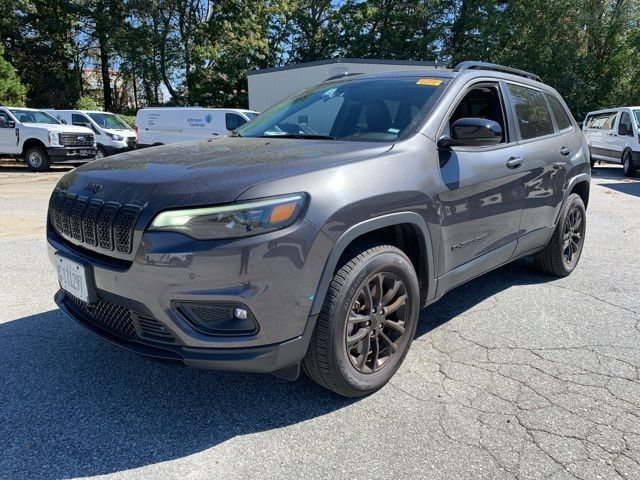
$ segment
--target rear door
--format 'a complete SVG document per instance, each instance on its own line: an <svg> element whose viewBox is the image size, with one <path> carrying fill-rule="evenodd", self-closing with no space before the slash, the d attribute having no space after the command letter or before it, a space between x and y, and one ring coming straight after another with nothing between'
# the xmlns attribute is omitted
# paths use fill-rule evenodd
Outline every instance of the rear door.
<svg viewBox="0 0 640 480"><path fill-rule="evenodd" d="M601 132L602 136L602 148L599 154L607 161L620 163L621 152L619 148L617 136L618 136L617 130L617 126L620 116L620 112L611 112L606 118L602 126Z"/></svg>
<svg viewBox="0 0 640 480"><path fill-rule="evenodd" d="M597 160L611 161L612 157L611 155L609 139L611 135L617 112L613 111L592 114L587 120L584 130L588 141L591 157Z"/></svg>
<svg viewBox="0 0 640 480"><path fill-rule="evenodd" d="M622 157L623 153L628 147L632 148L635 138L633 123L630 112L626 110L622 110L619 114L615 128L615 133L611 138L612 150L615 150L617 156L617 160L622 164Z"/></svg>
<svg viewBox="0 0 640 480"><path fill-rule="evenodd" d="M521 238L518 243L518 255L541 245L546 239L555 222L558 207L563 198L566 177L574 159L581 154L582 136L566 107L556 95L528 85L509 83L508 88L521 144L523 149L524 196L523 209L520 225Z"/></svg>
<svg viewBox="0 0 640 480"><path fill-rule="evenodd" d="M443 292L463 279L458 273L467 269L462 266L476 259L483 264L478 271L484 271L508 260L513 253L518 235L523 199L522 164L522 151L513 133L513 123L508 119L503 87L500 82L482 81L469 85L447 116L441 135L448 135L451 126L457 119L469 117L484 118L498 122L502 126L503 136L501 143L490 147L454 147L440 150L440 172L445 189L438 197L441 211L441 224L442 248L439 273L446 276L439 281L438 288Z"/></svg>

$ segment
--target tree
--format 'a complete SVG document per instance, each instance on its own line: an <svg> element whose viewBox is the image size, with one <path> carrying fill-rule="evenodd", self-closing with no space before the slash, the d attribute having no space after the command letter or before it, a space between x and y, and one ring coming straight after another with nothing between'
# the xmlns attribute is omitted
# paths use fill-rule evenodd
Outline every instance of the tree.
<svg viewBox="0 0 640 480"><path fill-rule="evenodd" d="M4 48L0 43L0 104L3 104L15 106L23 106L24 104L26 94L26 90L20 81L13 67L4 57Z"/></svg>
<svg viewBox="0 0 640 480"><path fill-rule="evenodd" d="M269 39L276 28L273 18L280 18L288 7L288 2L280 0L231 0L215 5L211 10L209 18L202 24L198 33L200 40L193 50L193 67L188 74L188 97L190 103L206 106L247 106L247 81L245 75L246 70L272 65L277 53Z"/></svg>
<svg viewBox="0 0 640 480"><path fill-rule="evenodd" d="M343 45L341 53L348 57L380 58L410 60L434 60L438 58L439 43L442 36L444 17L441 2L430 0L407 0L400 2L393 0L347 0L340 9L338 17L342 19L343 29L340 44Z"/></svg>
<svg viewBox="0 0 640 480"><path fill-rule="evenodd" d="M75 108L81 110L98 110L98 106L94 100L90 97L86 96L81 96L76 103Z"/></svg>
<svg viewBox="0 0 640 480"><path fill-rule="evenodd" d="M338 48L338 42L340 30L339 13L331 0L302 0L293 3L288 13L286 21L289 44L288 49L288 59L290 63L314 61L334 57Z"/></svg>
<svg viewBox="0 0 640 480"><path fill-rule="evenodd" d="M36 8L28 2L24 1L13 3L13 20L3 22L7 31L7 56L15 67L23 84L27 85L27 94L26 103L31 106L42 107L67 108L75 103L80 94L80 79L74 64L76 43L74 26L77 22L78 16L75 3L64 0L39 0Z"/></svg>

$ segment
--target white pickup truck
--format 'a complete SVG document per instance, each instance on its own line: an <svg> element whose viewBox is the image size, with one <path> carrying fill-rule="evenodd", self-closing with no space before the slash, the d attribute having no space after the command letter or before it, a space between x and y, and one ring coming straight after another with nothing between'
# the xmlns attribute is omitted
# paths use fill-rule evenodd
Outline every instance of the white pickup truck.
<svg viewBox="0 0 640 480"><path fill-rule="evenodd" d="M0 107L0 157L12 157L25 162L29 169L36 171L44 171L48 169L51 163L58 163L62 162L77 163L93 160L96 154L95 136L92 130L84 127L63 124L48 114L39 110L19 107Z"/></svg>

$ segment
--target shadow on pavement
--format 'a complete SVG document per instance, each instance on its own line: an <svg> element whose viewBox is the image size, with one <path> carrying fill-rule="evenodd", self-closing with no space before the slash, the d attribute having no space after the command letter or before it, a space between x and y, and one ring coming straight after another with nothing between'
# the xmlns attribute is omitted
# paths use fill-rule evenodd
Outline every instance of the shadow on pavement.
<svg viewBox="0 0 640 480"><path fill-rule="evenodd" d="M269 375L260 375L202 371L152 362L103 343L57 311L50 311L0 324L0 436L2 443L0 454L0 478L54 478L98 475L121 471L183 457L205 450L236 436L274 429L324 415L356 402L336 396L309 381L304 375L297 382L287 383ZM446 295L441 301L423 311L417 335L423 335L496 293L515 285L547 282L550 278L534 272L528 261L520 261L463 286Z"/></svg>
<svg viewBox="0 0 640 480"><path fill-rule="evenodd" d="M635 196L640 197L640 182L636 181L627 181L629 182L613 183L606 183L601 185L601 186L612 189L619 192Z"/></svg>

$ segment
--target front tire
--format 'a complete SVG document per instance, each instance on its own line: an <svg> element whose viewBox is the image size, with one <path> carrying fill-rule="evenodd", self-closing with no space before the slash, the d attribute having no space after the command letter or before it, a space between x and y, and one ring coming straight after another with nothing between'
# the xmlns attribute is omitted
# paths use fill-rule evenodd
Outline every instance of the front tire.
<svg viewBox="0 0 640 480"><path fill-rule="evenodd" d="M629 177L633 177L636 175L637 171L636 167L633 164L633 159L631 151L626 151L624 155L622 160L624 176Z"/></svg>
<svg viewBox="0 0 640 480"><path fill-rule="evenodd" d="M33 146L26 149L24 157L27 166L31 171L40 172L47 171L50 166L50 159L46 151L43 147L37 146Z"/></svg>
<svg viewBox="0 0 640 480"><path fill-rule="evenodd" d="M104 158L108 155L106 151L103 147L99 146L98 146L96 150L96 152L95 159L98 160Z"/></svg>
<svg viewBox="0 0 640 480"><path fill-rule="evenodd" d="M583 248L586 229L586 211L581 196L572 193L567 199L561 209L557 225L550 241L542 252L536 255L534 259L538 268L546 273L560 277L566 277L576 268Z"/></svg>
<svg viewBox="0 0 640 480"><path fill-rule="evenodd" d="M419 286L417 276L411 261L401 250L389 245L381 245L366 250L347 261L333 277L306 354L302 366L307 376L320 385L340 395L348 397L360 397L375 392L386 384L401 365L413 340L419 315Z"/></svg>

